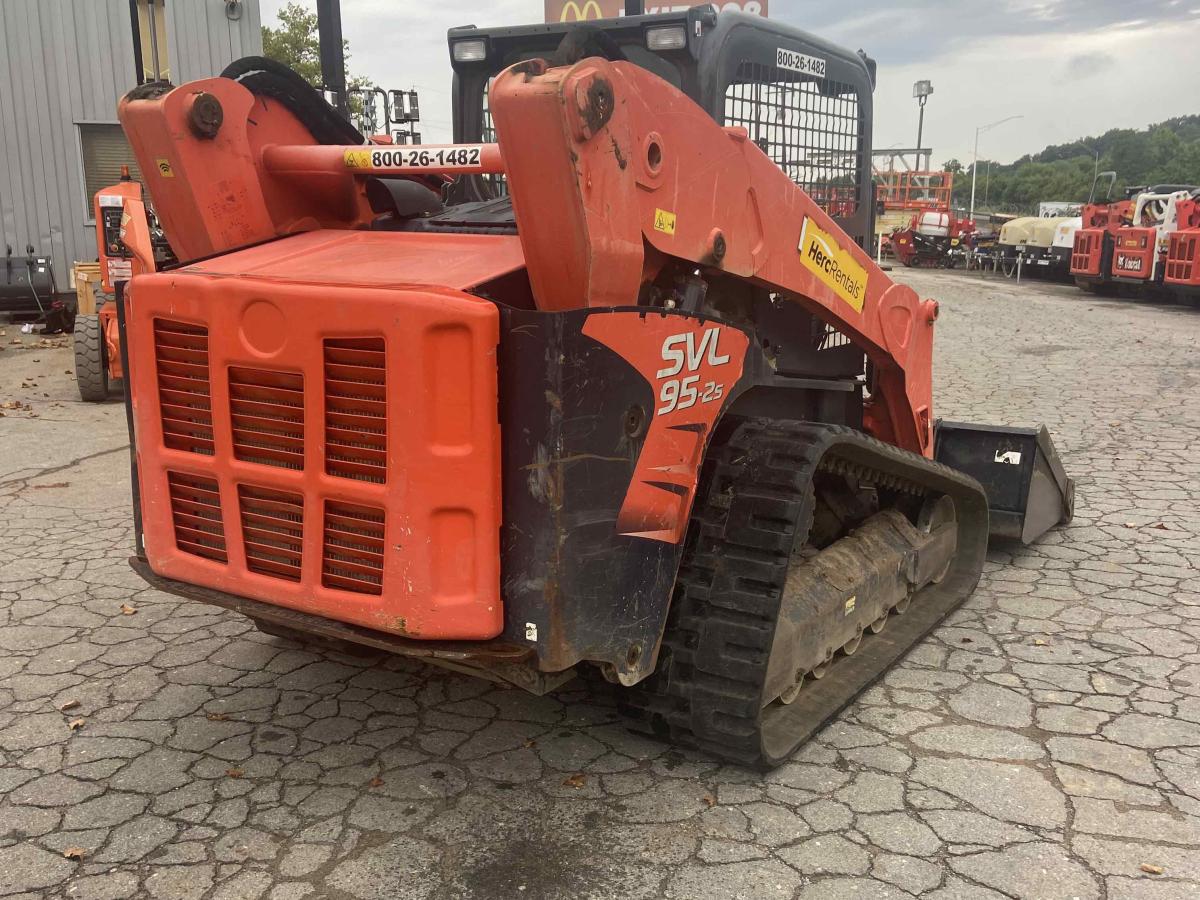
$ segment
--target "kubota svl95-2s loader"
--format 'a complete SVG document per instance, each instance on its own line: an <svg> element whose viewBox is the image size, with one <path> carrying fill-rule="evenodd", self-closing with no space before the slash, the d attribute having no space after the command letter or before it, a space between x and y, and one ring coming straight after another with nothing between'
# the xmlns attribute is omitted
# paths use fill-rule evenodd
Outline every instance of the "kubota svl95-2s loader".
<svg viewBox="0 0 1200 900"><path fill-rule="evenodd" d="M622 708L638 727L746 764L776 765L968 596L980 577L989 530L1028 540L1070 515L1071 488L1043 430L938 424L932 402L932 340L938 304L891 280L871 261L871 62L773 21L703 9L574 26L452 30L457 145L368 145L292 74L260 59L238 62L219 79L138 88L119 111L180 266L134 277L120 307L134 441L138 572L158 588L244 612L267 631L348 640L547 691L586 665L622 686ZM812 197L836 198L835 220Z"/></svg>

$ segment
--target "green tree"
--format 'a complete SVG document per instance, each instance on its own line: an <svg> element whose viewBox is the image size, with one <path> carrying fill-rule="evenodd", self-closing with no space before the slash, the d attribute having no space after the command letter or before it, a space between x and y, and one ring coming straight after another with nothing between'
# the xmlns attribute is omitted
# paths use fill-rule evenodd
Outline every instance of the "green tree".
<svg viewBox="0 0 1200 900"><path fill-rule="evenodd" d="M279 27L262 26L263 55L290 67L314 87L320 89L322 85L318 23L317 14L296 2L289 2L278 11ZM359 76L351 76L347 67L347 87L351 92L372 87L370 79ZM362 101L352 93L350 99L351 114L356 119L362 118ZM344 57L348 64L350 58L348 41L343 40Z"/></svg>
<svg viewBox="0 0 1200 900"><path fill-rule="evenodd" d="M952 158L943 164L943 171L957 175L963 172L964 168L960 161L956 158Z"/></svg>
<svg viewBox="0 0 1200 900"><path fill-rule="evenodd" d="M1037 153L1023 156L1009 165L991 164L989 176L985 174L985 164L981 162L977 190L977 208L986 189L987 210L1020 214L1035 212L1038 203L1045 200L1086 201L1090 192L1095 169L1117 171L1118 177L1113 196L1120 197L1126 186L1164 183L1200 185L1200 115L1179 116L1141 130L1112 129L1099 136L1088 136L1081 141L1049 146ZM956 179L954 195L956 205L964 206L969 202L970 182L968 166L965 178ZM1101 153L1099 161L1084 148L1093 148Z"/></svg>
<svg viewBox="0 0 1200 900"><path fill-rule="evenodd" d="M322 83L320 59L317 15L295 2L289 2L278 12L279 28L262 26L263 55L290 67L316 88L320 88Z"/></svg>

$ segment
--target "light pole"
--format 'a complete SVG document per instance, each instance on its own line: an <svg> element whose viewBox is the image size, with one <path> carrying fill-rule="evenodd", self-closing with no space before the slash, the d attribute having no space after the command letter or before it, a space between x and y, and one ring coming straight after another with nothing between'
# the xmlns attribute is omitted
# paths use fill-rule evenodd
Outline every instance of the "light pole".
<svg viewBox="0 0 1200 900"><path fill-rule="evenodd" d="M970 207L968 219L973 221L974 217L976 190L976 185L979 135L999 125L1015 119L1024 118L1020 113L976 128L973 154L971 196Z"/></svg>
<svg viewBox="0 0 1200 900"><path fill-rule="evenodd" d="M918 157L919 158L922 147L923 121L924 111L928 96L932 94L934 89L930 80L919 80L913 84L913 97L918 99L919 107L919 119L917 145Z"/></svg>

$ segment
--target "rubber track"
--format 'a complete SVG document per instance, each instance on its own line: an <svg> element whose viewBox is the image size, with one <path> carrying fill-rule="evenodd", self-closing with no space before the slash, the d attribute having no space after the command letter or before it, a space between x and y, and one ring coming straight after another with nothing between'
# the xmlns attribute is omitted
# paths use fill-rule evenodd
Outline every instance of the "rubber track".
<svg viewBox="0 0 1200 900"><path fill-rule="evenodd" d="M81 398L89 402L97 402L107 400L109 393L109 387L103 349L103 338L98 315L93 314L76 316L73 339L75 373Z"/></svg>
<svg viewBox="0 0 1200 900"><path fill-rule="evenodd" d="M839 666L860 658L838 658L824 680L804 686L809 698L817 698L818 720L804 723L784 753L771 753L764 747L761 695L791 555L806 542L814 511L813 478L827 452L849 453L851 463L887 473L891 462L911 482L914 470L929 475L927 481L981 499L982 511L973 508L969 526L978 532L970 542L974 575L933 623L968 596L978 579L986 542L986 504L981 487L966 475L843 427L768 420L746 420L715 438L705 464L656 670L648 679L621 694L620 703L631 727L748 766L763 768L777 765L909 649L887 646L888 659L868 672L854 671L858 684L839 682Z"/></svg>

